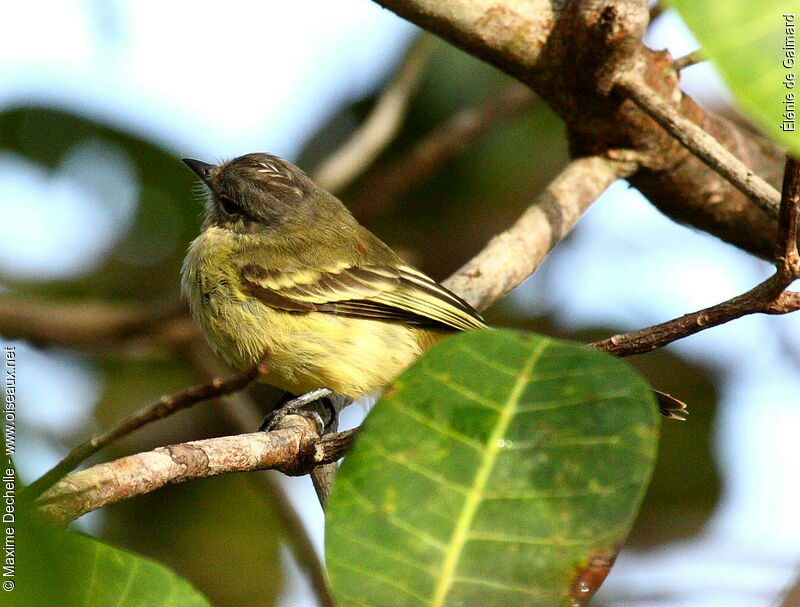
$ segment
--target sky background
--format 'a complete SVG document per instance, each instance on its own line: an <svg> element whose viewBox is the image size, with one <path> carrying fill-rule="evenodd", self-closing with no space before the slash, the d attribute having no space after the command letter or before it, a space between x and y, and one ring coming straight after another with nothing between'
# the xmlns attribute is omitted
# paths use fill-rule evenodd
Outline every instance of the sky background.
<svg viewBox="0 0 800 607"><path fill-rule="evenodd" d="M0 41L0 111L31 103L55 106L98 119L158 143L178 157L196 157L211 161L259 150L295 159L305 140L341 106L370 94L388 76L416 29L366 0L267 2L193 3L64 1L11 3L4 10L5 29ZM749 317L676 343L674 352L711 370L720 392L714 447L725 481L720 506L702 534L690 540L653 549L625 550L600 594L616 605L695 607L713 605L767 607L796 573L800 557L800 488L796 481L800 424L800 313L789 317ZM508 297L515 307L551 313L566 331L598 324L633 330L721 301L746 290L770 274L770 266L699 232L680 227L661 216L634 190L619 181L584 215L574 236L557 248L538 273ZM72 150L53 174L19 156L0 151L0 269L7 276L36 282L85 274L97 266L134 216L139 193L136 176L124 154L97 141ZM19 406L22 451L16 464L24 480L31 480L55 462L66 446L46 438L87 425L101 389L91 364L67 352L38 351L19 343ZM709 106L726 104L726 92L709 66L687 68L683 87ZM681 56L696 46L676 17L668 14L651 31L647 43ZM321 545L322 521L315 497L305 479L287 479L291 495ZM297 575L284 596L283 605L313 604ZM91 530L101 514L83 519L83 528ZM154 258L167 253L156 249L140 252ZM661 596L678 588L679 598Z"/></svg>

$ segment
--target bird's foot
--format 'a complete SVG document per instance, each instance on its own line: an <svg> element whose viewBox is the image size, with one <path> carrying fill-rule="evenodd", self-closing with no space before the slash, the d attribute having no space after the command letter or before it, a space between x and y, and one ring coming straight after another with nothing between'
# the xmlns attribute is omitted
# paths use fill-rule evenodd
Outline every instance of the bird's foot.
<svg viewBox="0 0 800 607"><path fill-rule="evenodd" d="M274 408L265 418L260 428L261 431L271 431L277 429L281 421L288 415L299 415L311 420L316 426L321 435L334 430L338 424L338 411L335 400L340 396L325 388L320 388L299 396L295 396L287 392L279 399Z"/></svg>

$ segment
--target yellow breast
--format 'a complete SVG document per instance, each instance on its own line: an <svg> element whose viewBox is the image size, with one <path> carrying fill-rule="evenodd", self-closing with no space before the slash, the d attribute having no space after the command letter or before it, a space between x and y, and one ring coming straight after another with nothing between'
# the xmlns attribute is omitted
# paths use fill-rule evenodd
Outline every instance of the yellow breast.
<svg viewBox="0 0 800 607"><path fill-rule="evenodd" d="M412 363L429 347L449 332L414 328L402 324L337 316L318 312L302 313L288 312L272 308L241 291L237 268L232 261L238 253L240 237L214 227L205 230L191 245L182 270L182 289L189 301L192 313L200 323L210 344L232 366L243 369L257 363L266 351L270 352L268 383L294 394L300 394L316 388L324 387L354 398L379 390Z"/></svg>

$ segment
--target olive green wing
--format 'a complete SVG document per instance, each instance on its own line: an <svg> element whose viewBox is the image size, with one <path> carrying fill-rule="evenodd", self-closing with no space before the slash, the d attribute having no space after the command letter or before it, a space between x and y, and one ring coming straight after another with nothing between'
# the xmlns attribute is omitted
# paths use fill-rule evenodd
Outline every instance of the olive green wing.
<svg viewBox="0 0 800 607"><path fill-rule="evenodd" d="M270 307L296 313L319 312L351 317L405 323L420 326L447 326L460 331L487 327L480 315L466 302L425 275L409 266L373 265L357 266L345 265L318 270L307 268L285 271L268 269L256 264L247 264L241 269L242 282L248 293Z"/></svg>

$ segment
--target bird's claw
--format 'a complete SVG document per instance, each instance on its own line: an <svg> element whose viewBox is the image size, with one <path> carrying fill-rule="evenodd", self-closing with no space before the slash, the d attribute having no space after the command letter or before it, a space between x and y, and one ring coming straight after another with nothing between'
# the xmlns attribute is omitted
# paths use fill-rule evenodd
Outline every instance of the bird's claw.
<svg viewBox="0 0 800 607"><path fill-rule="evenodd" d="M313 421L320 435L324 434L336 426L338 412L331 398L333 394L329 389L317 389L297 397L287 394L277 403L275 408L265 418L259 429L261 431L272 431L278 428L282 420L289 415L299 415ZM328 423L323 420L323 416L320 411L324 409Z"/></svg>

